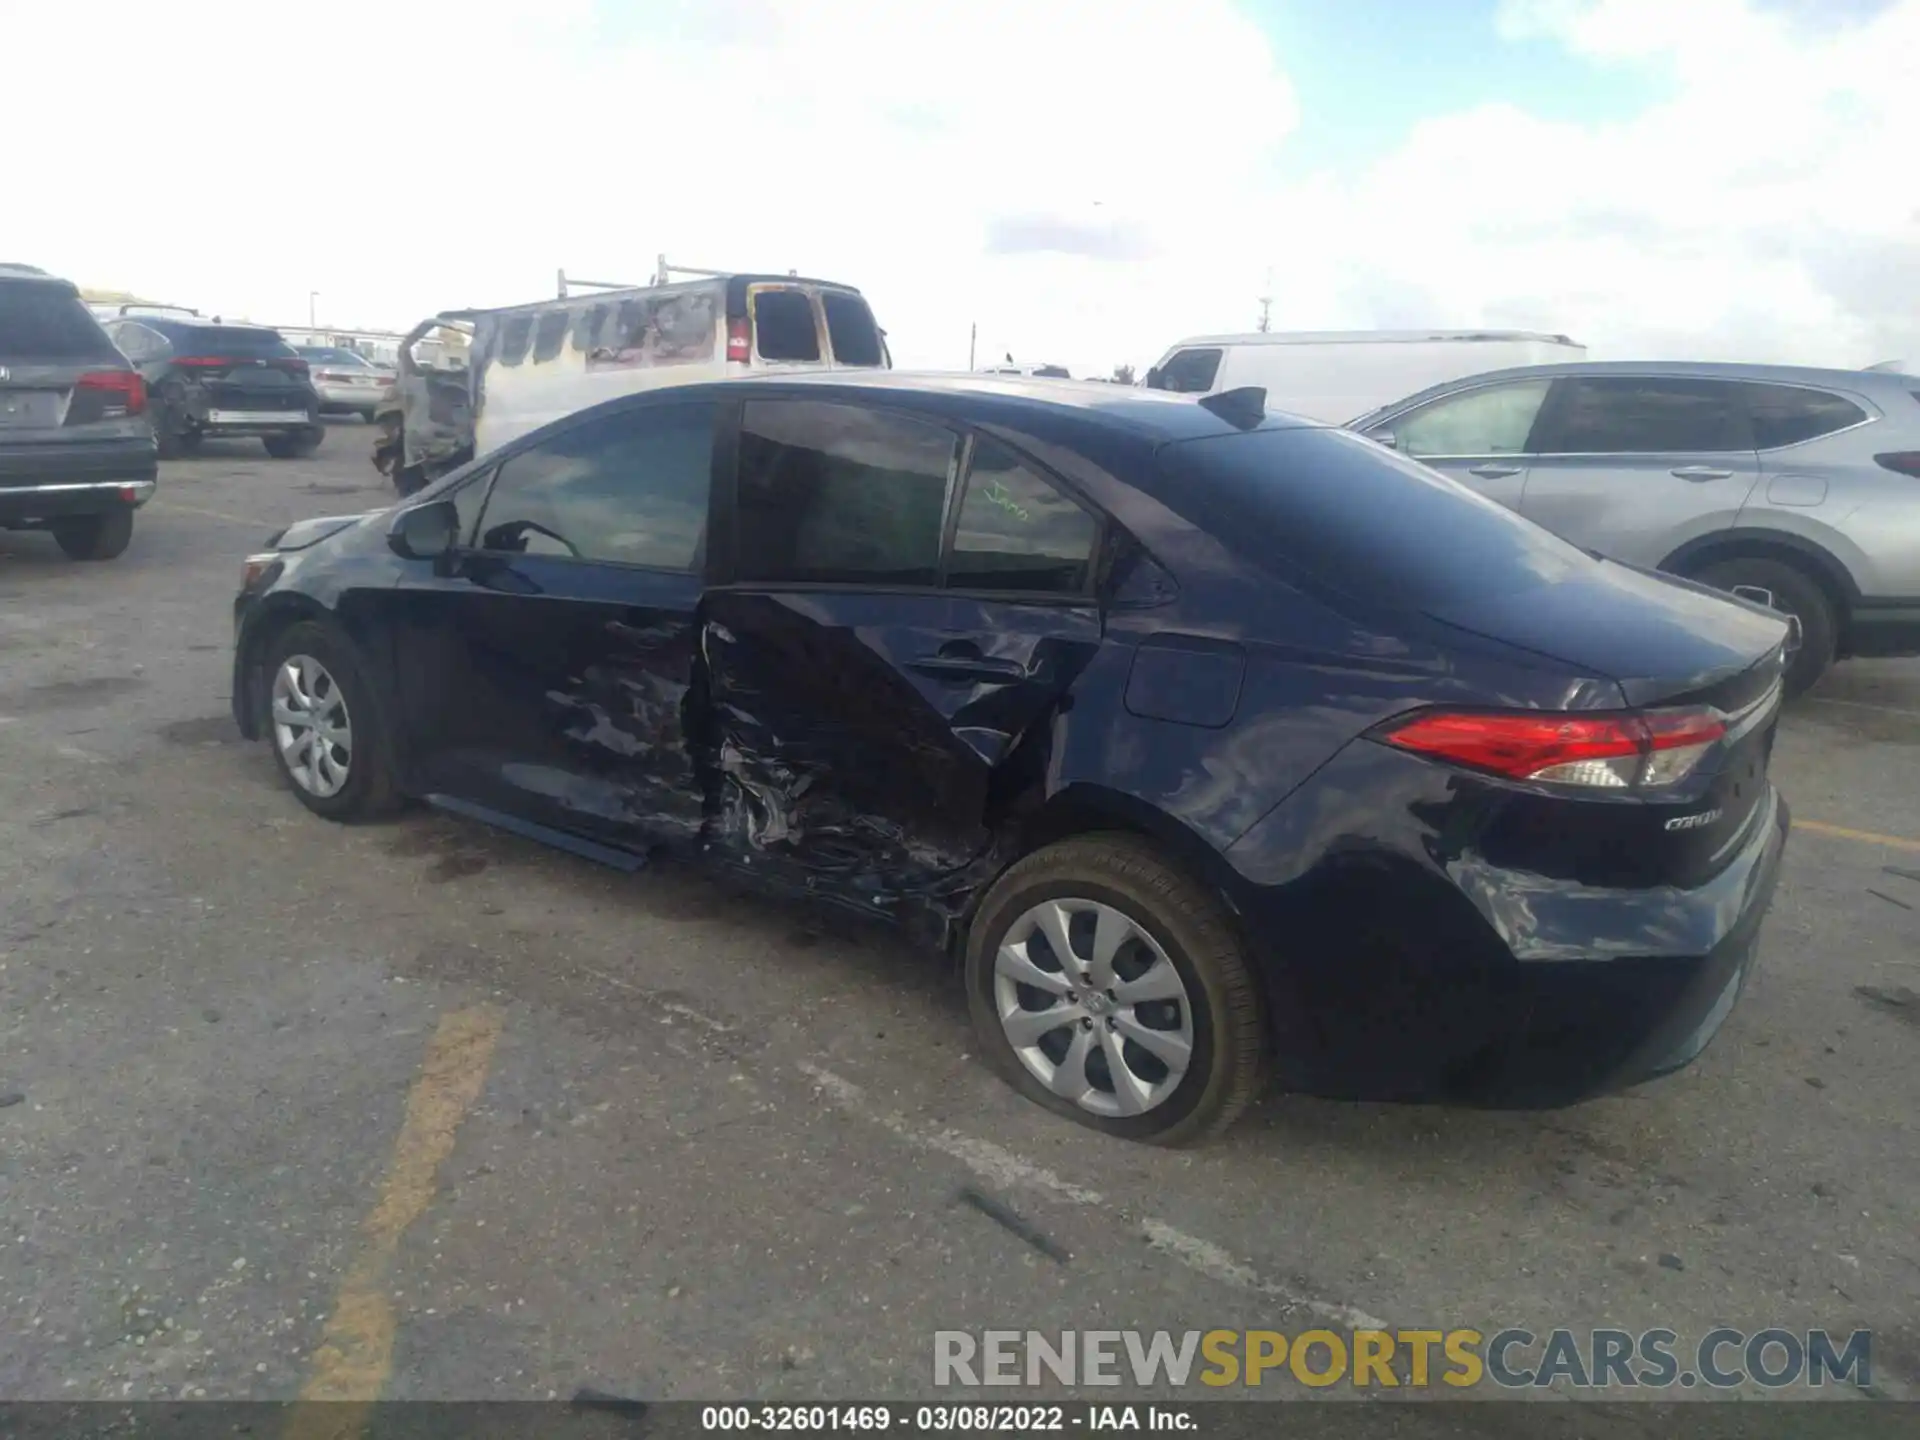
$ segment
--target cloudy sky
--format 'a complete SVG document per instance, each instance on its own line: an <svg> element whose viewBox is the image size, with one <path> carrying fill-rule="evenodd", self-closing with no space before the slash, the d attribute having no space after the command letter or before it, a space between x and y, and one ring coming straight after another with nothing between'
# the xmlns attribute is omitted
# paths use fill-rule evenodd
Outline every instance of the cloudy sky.
<svg viewBox="0 0 1920 1440"><path fill-rule="evenodd" d="M1861 365L1920 352L1920 0L723 0L315 0L311 3L0 0L10 114L43 117L37 141L10 140L0 192L0 248L81 282L270 322L303 323L313 290L322 322L401 328L432 309L542 298L559 268L594 279L644 281L657 257L708 268L794 270L858 284L872 299L902 366L964 367L976 322L981 364L1004 355L1102 373L1123 360L1143 367L1182 335L1252 329L1267 294L1275 329L1493 325L1568 332L1599 358L1684 356Z"/></svg>

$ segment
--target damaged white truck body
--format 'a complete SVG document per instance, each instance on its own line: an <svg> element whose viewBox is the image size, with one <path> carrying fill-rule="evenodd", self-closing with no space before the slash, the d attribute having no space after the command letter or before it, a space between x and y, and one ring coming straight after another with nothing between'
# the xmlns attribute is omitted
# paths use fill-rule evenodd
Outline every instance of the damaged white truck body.
<svg viewBox="0 0 1920 1440"><path fill-rule="evenodd" d="M619 396L665 386L787 371L891 368L885 338L860 291L844 284L789 276L731 274L698 280L554 299L500 309L444 312L414 328L402 345L396 385L376 417L382 429L374 461L403 494L548 422Z"/></svg>

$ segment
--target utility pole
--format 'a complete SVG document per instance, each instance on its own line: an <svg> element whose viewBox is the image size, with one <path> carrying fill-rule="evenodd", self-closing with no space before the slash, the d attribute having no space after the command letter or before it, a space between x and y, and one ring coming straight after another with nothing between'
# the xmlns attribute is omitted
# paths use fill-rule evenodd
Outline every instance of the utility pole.
<svg viewBox="0 0 1920 1440"><path fill-rule="evenodd" d="M1261 311L1257 329L1261 333L1268 333L1270 324L1270 309L1272 301L1271 293L1272 283L1272 272L1270 267L1267 272L1265 289L1269 293L1263 294L1260 298Z"/></svg>
<svg viewBox="0 0 1920 1440"><path fill-rule="evenodd" d="M970 327L969 354L969 372L973 371L975 367L975 357L977 338L977 322L973 322Z"/></svg>

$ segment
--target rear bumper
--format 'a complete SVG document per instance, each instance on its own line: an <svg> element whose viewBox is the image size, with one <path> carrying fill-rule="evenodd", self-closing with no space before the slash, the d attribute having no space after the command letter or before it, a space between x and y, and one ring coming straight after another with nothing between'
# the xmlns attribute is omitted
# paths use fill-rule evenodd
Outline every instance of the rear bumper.
<svg viewBox="0 0 1920 1440"><path fill-rule="evenodd" d="M1678 1071L1700 1057L1730 1015L1752 971L1760 929L1774 892L1790 823L1789 807L1775 792L1769 809L1733 866L1685 902L1730 917L1723 939L1698 957L1613 957L1598 961L1525 965L1513 1009L1515 1022L1508 1037L1485 1054L1477 1067L1461 1075L1458 1099L1510 1106L1556 1106L1611 1092Z"/></svg>
<svg viewBox="0 0 1920 1440"><path fill-rule="evenodd" d="M1236 876L1228 891L1267 994L1279 1078L1292 1089L1342 1098L1447 1102L1503 1108L1553 1108L1621 1089L1687 1065L1702 1052L1731 1012L1751 969L1755 942L1774 891L1790 821L1787 805L1769 785L1706 879L1626 888L1574 878L1547 848L1491 861L1483 841L1501 804L1500 790L1368 745L1338 757L1226 853Z"/></svg>
<svg viewBox="0 0 1920 1440"><path fill-rule="evenodd" d="M1845 637L1844 653L1859 657L1895 657L1920 655L1920 597L1864 600L1854 602Z"/></svg>
<svg viewBox="0 0 1920 1440"><path fill-rule="evenodd" d="M98 513L111 508L143 505L152 496L158 471L152 440L146 438L116 443L0 446L0 522L6 523Z"/></svg>
<svg viewBox="0 0 1920 1440"><path fill-rule="evenodd" d="M322 410L333 412L369 412L376 408L382 398L383 390L376 388L366 389L332 386L315 386Z"/></svg>

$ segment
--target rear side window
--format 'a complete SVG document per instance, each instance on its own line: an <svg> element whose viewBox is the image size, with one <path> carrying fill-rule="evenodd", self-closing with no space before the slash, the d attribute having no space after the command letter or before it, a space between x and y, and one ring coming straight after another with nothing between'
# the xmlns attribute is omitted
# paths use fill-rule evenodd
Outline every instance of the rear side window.
<svg viewBox="0 0 1920 1440"><path fill-rule="evenodd" d="M1863 422L1868 416L1859 406L1839 395L1795 386L1751 384L1746 387L1755 448L1763 450L1794 444L1832 433Z"/></svg>
<svg viewBox="0 0 1920 1440"><path fill-rule="evenodd" d="M884 363L880 336L869 307L861 297L842 292L824 291L821 298L835 362L843 366L878 367Z"/></svg>
<svg viewBox="0 0 1920 1440"><path fill-rule="evenodd" d="M50 284L0 282L0 354L12 359L54 362L114 359L117 352L102 327L78 297Z"/></svg>
<svg viewBox="0 0 1920 1440"><path fill-rule="evenodd" d="M503 460L480 522L479 545L484 550L679 570L696 568L705 535L716 410L711 404L687 403L638 408L572 427Z"/></svg>
<svg viewBox="0 0 1920 1440"><path fill-rule="evenodd" d="M1543 454L1616 454L1735 451L1751 448L1745 424L1743 397L1738 386L1723 381L1605 376L1561 380L1554 396Z"/></svg>
<svg viewBox="0 0 1920 1440"><path fill-rule="evenodd" d="M753 294L752 301L758 354L762 360L793 362L817 361L821 358L811 299L803 292L794 290L763 290Z"/></svg>
<svg viewBox="0 0 1920 1440"><path fill-rule="evenodd" d="M1160 462L1177 487L1172 502L1221 542L1258 564L1280 559L1289 569L1363 602L1421 611L1497 594L1530 590L1577 574L1596 563L1569 543L1425 466L1340 429L1302 428L1258 431L1165 446Z"/></svg>
<svg viewBox="0 0 1920 1440"><path fill-rule="evenodd" d="M739 576L743 581L926 585L936 584L947 490L957 461L958 439L950 430L907 416L850 406L798 401L748 401L741 424L736 516Z"/></svg>
<svg viewBox="0 0 1920 1440"><path fill-rule="evenodd" d="M241 327L195 326L174 330L174 349L181 354L203 356L230 356L254 358L284 358L296 356L293 348L275 332Z"/></svg>
<svg viewBox="0 0 1920 1440"><path fill-rule="evenodd" d="M1156 388L1177 393L1206 393L1213 388L1223 354L1219 348L1197 348L1178 351L1159 370Z"/></svg>
<svg viewBox="0 0 1920 1440"><path fill-rule="evenodd" d="M947 573L949 587L1071 595L1085 592L1098 536L1097 521L1000 444L983 439L975 443Z"/></svg>

